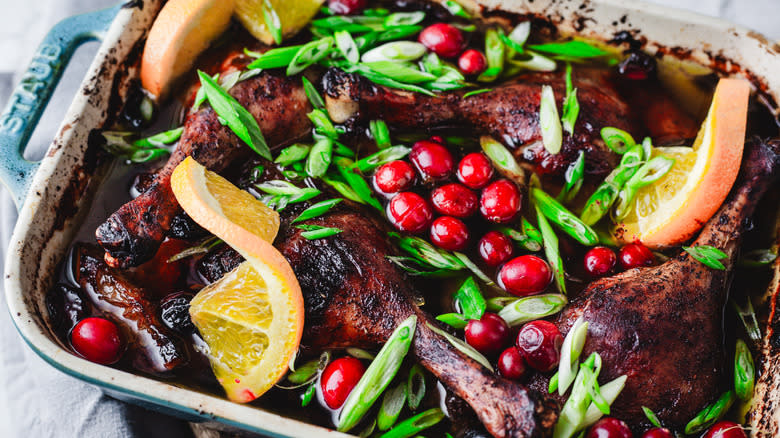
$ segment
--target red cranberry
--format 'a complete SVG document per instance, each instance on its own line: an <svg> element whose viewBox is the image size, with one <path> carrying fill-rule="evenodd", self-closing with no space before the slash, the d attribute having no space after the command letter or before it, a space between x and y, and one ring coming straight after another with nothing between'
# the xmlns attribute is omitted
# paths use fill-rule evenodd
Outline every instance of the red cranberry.
<svg viewBox="0 0 780 438"><path fill-rule="evenodd" d="M447 58L452 58L458 55L463 47L464 43L464 39L462 33L458 28L446 23L436 23L422 30L418 38L419 42L438 55Z"/></svg>
<svg viewBox="0 0 780 438"><path fill-rule="evenodd" d="M585 254L584 261L584 266L587 273L594 277L601 277L610 273L614 268L617 262L617 258L614 251L606 247L599 246L591 249Z"/></svg>
<svg viewBox="0 0 780 438"><path fill-rule="evenodd" d="M519 350L515 346L511 346L500 355L498 361L498 369L502 376L511 380L518 380L522 378L526 371L526 364Z"/></svg>
<svg viewBox="0 0 780 438"><path fill-rule="evenodd" d="M323 398L328 407L332 409L337 409L341 407L364 373L366 369L361 361L352 357L344 357L335 360L328 364L321 376L320 382Z"/></svg>
<svg viewBox="0 0 780 438"><path fill-rule="evenodd" d="M73 329L71 333L71 343L76 352L90 361L102 364L111 364L118 361L121 354L122 344L118 327L113 322L103 318L95 317L90 317L80 321Z"/></svg>
<svg viewBox="0 0 780 438"><path fill-rule="evenodd" d="M747 438L747 436L743 429L739 424L729 421L720 421L711 427L702 438Z"/></svg>
<svg viewBox="0 0 780 438"><path fill-rule="evenodd" d="M493 174L493 168L491 163L485 155L477 152L468 154L460 161L457 172L457 176L460 182L473 189L479 189L484 187L491 181Z"/></svg>
<svg viewBox="0 0 780 438"><path fill-rule="evenodd" d="M510 334L510 330L507 324L501 317L494 313L485 312L480 320L470 320L465 329L465 339L468 344L480 352L487 355L495 354L503 350L509 340Z"/></svg>
<svg viewBox="0 0 780 438"><path fill-rule="evenodd" d="M490 231L483 236L479 243L478 248L480 255L485 263L490 266L497 266L505 262L511 258L514 248L511 239L501 232L495 231Z"/></svg>
<svg viewBox="0 0 780 438"><path fill-rule="evenodd" d="M463 218L471 216L477 211L478 205L478 199L476 194L461 184L455 183L451 183L436 188L431 194L431 200L435 210L441 214Z"/></svg>
<svg viewBox="0 0 780 438"><path fill-rule="evenodd" d="M396 160L382 165L376 172L374 176L374 184L377 190L385 194L394 194L406 190L412 186L415 178L415 171L411 164L400 160Z"/></svg>
<svg viewBox="0 0 780 438"><path fill-rule="evenodd" d="M464 75L476 75L481 73L487 68L487 61L485 55L480 51L473 49L469 49L462 53L458 60L458 66Z"/></svg>
<svg viewBox="0 0 780 438"><path fill-rule="evenodd" d="M448 149L441 144L426 140L422 140L415 143L412 148L409 157L421 175L427 179L438 179L446 177L452 172L454 165L453 157Z"/></svg>
<svg viewBox="0 0 780 438"><path fill-rule="evenodd" d="M336 15L354 15L359 13L366 8L367 4L367 0L329 0L328 5L329 9Z"/></svg>
<svg viewBox="0 0 780 438"><path fill-rule="evenodd" d="M400 230L411 233L419 233L428 227L433 217L433 212L427 201L421 196L413 192L402 192L397 195L388 203L387 210L387 215L393 225Z"/></svg>
<svg viewBox="0 0 780 438"><path fill-rule="evenodd" d="M624 246L620 251L619 256L620 263L624 269L628 269L645 266L651 266L654 262L654 255L648 248L639 242L635 242Z"/></svg>
<svg viewBox="0 0 780 438"><path fill-rule="evenodd" d="M445 141L444 138L438 135L434 135L429 138L429 141L437 143L443 145L445 145Z"/></svg>
<svg viewBox="0 0 780 438"><path fill-rule="evenodd" d="M632 438L632 434L626 423L613 417L606 417L601 419L592 426L587 434L587 438Z"/></svg>
<svg viewBox="0 0 780 438"><path fill-rule="evenodd" d="M460 220L450 216L443 216L434 220L431 226L430 233L431 239L434 244L446 250L453 251L458 251L464 249L467 245L469 238L469 232L467 226Z"/></svg>
<svg viewBox="0 0 780 438"><path fill-rule="evenodd" d="M524 255L515 258L504 264L499 272L498 277L499 285L505 290L513 295L522 297L539 293L543 291L550 283L552 278L551 271L547 263L542 259L533 255Z"/></svg>
<svg viewBox="0 0 780 438"><path fill-rule="evenodd" d="M499 223L505 223L511 221L516 215L520 209L521 205L521 195L514 183L504 179L499 179L483 189L480 201L480 210L483 216L488 220Z"/></svg>
<svg viewBox="0 0 780 438"><path fill-rule="evenodd" d="M642 435L642 438L674 438L674 436L669 429L664 428L660 427L656 427L648 430Z"/></svg>
<svg viewBox="0 0 780 438"><path fill-rule="evenodd" d="M547 321L542 320L538 320L527 323L523 326L518 334L516 345L529 366L539 371L546 372L550 371L557 367L560 360L560 352L563 341L563 336L555 325Z"/></svg>

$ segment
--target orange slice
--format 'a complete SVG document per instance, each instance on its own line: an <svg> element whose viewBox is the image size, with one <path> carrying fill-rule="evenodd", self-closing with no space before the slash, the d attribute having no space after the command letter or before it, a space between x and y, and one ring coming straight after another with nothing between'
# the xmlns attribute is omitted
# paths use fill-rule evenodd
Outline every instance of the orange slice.
<svg viewBox="0 0 780 438"><path fill-rule="evenodd" d="M198 55L206 49L212 41L228 28L235 5L235 0L169 0L162 9L155 20L149 33L142 56L140 77L144 88L158 99L166 94L174 80L190 70Z"/></svg>
<svg viewBox="0 0 780 438"><path fill-rule="evenodd" d="M277 213L215 173L209 171L189 157L176 167L171 178L172 189L182 208L199 224L223 240L248 260L217 282L201 290L191 302L190 313L193 321L208 347L207 354L216 377L232 401L249 402L266 392L286 373L289 362L299 347L303 329L304 317L303 300L299 283L286 259L271 244L279 229L279 218Z"/></svg>
<svg viewBox="0 0 780 438"><path fill-rule="evenodd" d="M617 224L613 230L614 236L623 242L640 241L649 247L658 248L680 244L691 238L714 214L726 198L738 175L744 146L750 85L746 81L737 79L721 79L718 84L707 116L692 147L656 148L653 153L665 155L676 160L669 172L657 181L639 190L629 213L622 223Z"/></svg>
<svg viewBox="0 0 780 438"><path fill-rule="evenodd" d="M284 38L292 37L305 27L320 10L325 0L236 0L236 17L252 35L267 45L276 44L271 32L265 21L265 16L263 9L269 7L276 15Z"/></svg>

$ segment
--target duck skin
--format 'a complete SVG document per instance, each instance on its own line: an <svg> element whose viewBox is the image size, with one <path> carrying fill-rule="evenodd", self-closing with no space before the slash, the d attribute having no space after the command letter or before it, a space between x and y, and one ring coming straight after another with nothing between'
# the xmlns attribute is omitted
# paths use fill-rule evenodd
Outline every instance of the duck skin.
<svg viewBox="0 0 780 438"><path fill-rule="evenodd" d="M148 188L138 197L122 206L96 229L96 238L106 251L105 260L110 266L126 268L139 265L153 257L180 209L170 187L170 176L176 166L189 155L211 170L220 172L231 163L253 152L226 126L222 125L213 109L205 105L201 109L188 115L181 140L164 167L157 172ZM269 145L274 146L293 141L309 133L311 125L306 115L312 109L299 80L274 73L264 72L257 76L238 83L229 90L230 94L255 117ZM244 58L236 57L221 73L226 74L240 67L248 61Z"/></svg>
<svg viewBox="0 0 780 438"><path fill-rule="evenodd" d="M730 272L734 264L745 222L752 214L759 200L775 179L780 161L780 141L765 143L756 140L748 144L740 177L726 202L710 220L692 246L709 245L723 250L729 257L723 261L726 270L711 269L684 252L659 266L632 269L615 276L595 281L576 297L559 317L558 324L564 334L580 316L590 324L583 357L597 351L603 358L601 377L606 381L622 375L628 376L625 388L613 405L613 414L635 427L646 422L641 406L650 407L667 427L682 427L702 409L720 395L729 367L725 365L723 338L723 314L728 295Z"/></svg>

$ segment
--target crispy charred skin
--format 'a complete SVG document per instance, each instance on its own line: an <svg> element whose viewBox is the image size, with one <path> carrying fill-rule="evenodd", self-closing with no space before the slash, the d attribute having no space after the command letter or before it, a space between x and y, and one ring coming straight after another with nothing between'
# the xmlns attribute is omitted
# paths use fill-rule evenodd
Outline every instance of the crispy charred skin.
<svg viewBox="0 0 780 438"><path fill-rule="evenodd" d="M731 270L734 264L745 221L752 214L757 203L777 175L780 164L780 142L763 143L756 141L748 146L741 176L726 202L707 224L693 245L711 245L724 251L729 257L723 262L727 270L714 270L698 262L685 252L659 266L635 269L593 282L567 307L557 321L564 334L580 315L589 323L589 332L583 356L597 351L603 358L602 380L607 381L624 374L628 376L626 387L613 405L613 414L636 428L646 422L641 406L650 407L667 427L682 427L703 408L719 396L730 368L725 365L722 322ZM546 384L537 382L531 386L544 390Z"/></svg>
<svg viewBox="0 0 780 438"><path fill-rule="evenodd" d="M211 170L220 171L232 162L253 152L226 127L220 123L216 114L209 106L205 106L186 118L184 133L176 149L165 166L156 174L151 186L138 197L124 205L95 230L97 239L106 250L105 260L110 266L117 267L137 266L153 256L169 228L173 219L180 210L170 186L170 177L173 169L189 155ZM268 72L264 72L258 76L241 82L230 89L230 94L255 117L269 145L278 145L293 141L309 132L311 126L306 114L311 108L299 80Z"/></svg>
<svg viewBox="0 0 780 438"><path fill-rule="evenodd" d="M147 298L147 291L133 285L121 274L108 267L102 260L100 251L96 248L79 247L76 254L77 269L75 273L76 280L89 297L94 307L101 312L108 315L120 328L134 367L142 371L154 374L164 374L188 362L185 348L179 338L169 332L158 318L156 306Z"/></svg>
<svg viewBox="0 0 780 438"><path fill-rule="evenodd" d="M552 85L559 102L565 95L565 81L563 72L525 74L495 87L490 91L463 99L463 91L441 93L432 97L416 93L394 90L375 85L359 76L331 68L323 78L329 112L336 122L342 122L354 117L366 120L381 119L398 128L412 128L427 129L431 127L452 126L472 128L480 133L490 135L513 148L527 160L539 164L548 172L563 172L566 166L577 158L580 150L586 151L586 162L589 173L606 174L618 161L617 156L600 140L601 127L612 126L634 133L639 131L629 107L614 88L609 71L583 68L577 70L573 77L580 106L580 111L572 137L565 132L561 153L551 156L541 144L541 133L539 125L539 108L542 85Z"/></svg>

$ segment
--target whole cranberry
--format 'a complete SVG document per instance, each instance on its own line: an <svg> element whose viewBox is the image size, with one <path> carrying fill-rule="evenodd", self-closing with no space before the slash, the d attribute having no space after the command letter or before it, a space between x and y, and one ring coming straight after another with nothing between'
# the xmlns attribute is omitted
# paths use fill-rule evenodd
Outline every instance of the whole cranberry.
<svg viewBox="0 0 780 438"><path fill-rule="evenodd" d="M743 429L739 424L729 421L720 421L714 425L706 432L702 438L747 438L747 436Z"/></svg>
<svg viewBox="0 0 780 438"><path fill-rule="evenodd" d="M337 409L341 407L364 373L366 369L361 361L352 357L344 357L335 360L328 364L321 376L320 382L323 398L328 407L332 409Z"/></svg>
<svg viewBox="0 0 780 438"><path fill-rule="evenodd" d="M121 355L122 343L118 327L113 322L103 318L95 317L90 317L80 321L73 329L71 333L71 344L76 352L90 361L102 364L111 364L117 362Z"/></svg>
<svg viewBox="0 0 780 438"><path fill-rule="evenodd" d="M468 217L474 214L477 210L479 201L476 194L465 186L457 183L451 183L435 188L431 194L431 200L435 210L441 214L462 218Z"/></svg>
<svg viewBox="0 0 780 438"><path fill-rule="evenodd" d="M426 179L438 179L446 177L450 175L454 166L454 160L449 150L441 144L426 140L422 140L415 143L412 148L409 157L421 175Z"/></svg>
<svg viewBox="0 0 780 438"><path fill-rule="evenodd" d="M521 297L537 294L543 291L550 283L552 279L551 271L548 264L542 259L533 255L524 255L515 258L503 265L499 272L498 277L499 285L510 294Z"/></svg>
<svg viewBox="0 0 780 438"><path fill-rule="evenodd" d="M615 267L618 259L613 251L607 247L599 246L591 249L584 255L584 266L587 273L594 277L601 277L610 273Z"/></svg>
<svg viewBox="0 0 780 438"><path fill-rule="evenodd" d="M443 145L445 145L445 141L444 138L438 135L434 135L429 138L429 141L437 143Z"/></svg>
<svg viewBox="0 0 780 438"><path fill-rule="evenodd" d="M628 269L645 266L651 266L654 262L654 255L648 248L639 242L635 242L624 246L619 253L619 259L621 264L624 269Z"/></svg>
<svg viewBox="0 0 780 438"><path fill-rule="evenodd" d="M480 210L482 214L487 220L498 223L505 223L510 221L515 218L521 207L521 195L515 184L505 179L499 179L483 189L480 200Z"/></svg>
<svg viewBox="0 0 780 438"><path fill-rule="evenodd" d="M483 72L487 66L487 61L485 55L479 51L474 49L470 49L463 52L458 59L458 66L464 75L477 75Z"/></svg>
<svg viewBox="0 0 780 438"><path fill-rule="evenodd" d="M397 160L385 164L378 168L373 179L375 188L384 194L394 194L408 189L413 185L416 174L414 169L410 163L401 160Z"/></svg>
<svg viewBox="0 0 780 438"><path fill-rule="evenodd" d="M413 192L402 192L395 196L387 205L387 215L390 221L395 227L401 231L412 233L418 233L426 229L431 222L433 216L433 212L427 201L421 196Z"/></svg>
<svg viewBox="0 0 780 438"><path fill-rule="evenodd" d="M613 417L604 417L595 423L588 431L587 438L632 438L632 434L626 423Z"/></svg>
<svg viewBox="0 0 780 438"><path fill-rule="evenodd" d="M490 231L483 236L480 240L478 246L479 253L485 263L490 266L497 266L505 262L510 259L514 251L513 243L509 237L502 233L497 231Z"/></svg>
<svg viewBox="0 0 780 438"><path fill-rule="evenodd" d="M328 5L329 9L336 15L354 15L359 13L366 8L367 4L367 0L329 0Z"/></svg>
<svg viewBox="0 0 780 438"><path fill-rule="evenodd" d="M427 48L438 55L445 58L452 58L458 55L464 46L464 39L462 33L458 28L446 23L435 23L422 30L419 36L418 40Z"/></svg>
<svg viewBox="0 0 780 438"><path fill-rule="evenodd" d="M495 354L503 350L510 338L510 330L508 325L501 317L494 313L485 312L480 320L470 320L465 329L465 338L467 343L481 353L488 355Z"/></svg>
<svg viewBox="0 0 780 438"><path fill-rule="evenodd" d="M674 434L668 429L660 427L656 427L648 430L642 434L642 438L674 438Z"/></svg>
<svg viewBox="0 0 780 438"><path fill-rule="evenodd" d="M516 345L528 365L537 370L543 372L547 372L552 370L559 365L560 357L560 352L563 341L563 336L555 325L547 321L542 320L538 320L527 323L522 327L517 336Z"/></svg>
<svg viewBox="0 0 780 438"><path fill-rule="evenodd" d="M494 171L491 163L485 155L478 152L468 154L460 161L457 172L457 176L460 182L472 189L480 189L484 187L489 183L493 176Z"/></svg>
<svg viewBox="0 0 780 438"><path fill-rule="evenodd" d="M498 360L498 369L502 376L511 380L518 380L522 378L526 371L526 364L519 350L514 346L512 346L503 351Z"/></svg>
<svg viewBox="0 0 780 438"><path fill-rule="evenodd" d="M467 246L469 238L469 232L467 226L459 219L449 216L443 216L434 220L431 226L430 233L431 241L440 248L451 251L458 251L462 250Z"/></svg>

